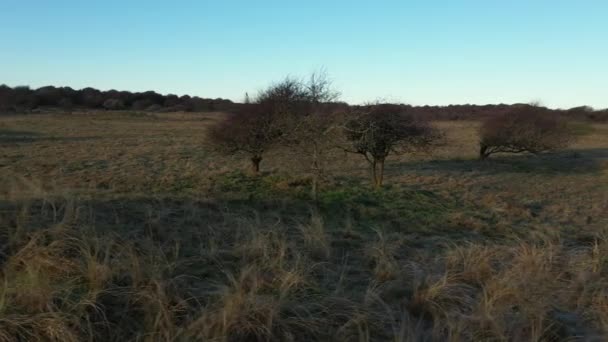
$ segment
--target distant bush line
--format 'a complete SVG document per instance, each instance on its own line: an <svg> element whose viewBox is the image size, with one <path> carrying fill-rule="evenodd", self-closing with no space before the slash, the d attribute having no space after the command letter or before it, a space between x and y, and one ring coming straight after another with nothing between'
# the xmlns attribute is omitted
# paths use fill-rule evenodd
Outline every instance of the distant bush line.
<svg viewBox="0 0 608 342"><path fill-rule="evenodd" d="M237 103L227 99L217 98L213 99L187 95L179 96L171 94L163 95L153 91L139 92L120 91L114 90L102 91L89 87L78 90L67 87L61 87L47 86L36 89L25 86L10 87L6 85L0 85L0 113L25 113L54 108L66 110L91 109L122 110L129 110L159 112L203 112L216 111L235 112L241 110L250 104ZM519 109L530 105L524 104L501 104L477 105L465 104L463 105L433 106L419 106L401 105L406 109L433 120L475 120L503 114L510 112L514 109ZM548 109L553 112L575 119L602 122L608 122L608 109L597 110L587 106L581 106L568 109ZM342 102L338 103L344 107L359 108Z"/></svg>
<svg viewBox="0 0 608 342"><path fill-rule="evenodd" d="M229 100L219 98L211 99L185 95L179 96L171 94L163 95L153 91L139 92L119 91L115 90L101 91L90 87L78 90L67 87L61 87L47 86L35 89L25 86L10 87L5 85L0 85L0 112L24 113L53 108L68 110L87 109L124 110L178 112L230 111L238 105Z"/></svg>

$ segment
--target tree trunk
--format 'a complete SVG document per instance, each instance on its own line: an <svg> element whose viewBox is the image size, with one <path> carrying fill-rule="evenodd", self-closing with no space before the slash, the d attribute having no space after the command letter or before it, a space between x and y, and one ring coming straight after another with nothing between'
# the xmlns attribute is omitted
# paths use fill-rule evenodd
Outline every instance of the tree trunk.
<svg viewBox="0 0 608 342"><path fill-rule="evenodd" d="M320 168L318 148L316 144L314 144L313 149L313 155L312 168L313 174L311 188L311 194L314 201L317 202L318 198L318 186L320 175Z"/></svg>
<svg viewBox="0 0 608 342"><path fill-rule="evenodd" d="M488 147L484 145L480 145L479 158L481 160L485 160L489 155L487 151L488 149Z"/></svg>
<svg viewBox="0 0 608 342"><path fill-rule="evenodd" d="M376 165L376 161L375 159L370 163L371 169L370 167L371 173L371 178L373 187L376 188L377 186L377 174Z"/></svg>
<svg viewBox="0 0 608 342"><path fill-rule="evenodd" d="M384 158L378 160L378 169L376 177L377 177L377 182L376 186L377 188L381 188L383 184L383 179L385 162Z"/></svg>
<svg viewBox="0 0 608 342"><path fill-rule="evenodd" d="M317 202L318 200L318 185L319 181L318 180L319 176L317 172L316 171L313 175L311 189L311 194L314 201Z"/></svg>
<svg viewBox="0 0 608 342"><path fill-rule="evenodd" d="M260 156L254 156L252 157L251 158L251 172L255 175L257 175L259 173L260 169L260 162L262 161L262 157Z"/></svg>

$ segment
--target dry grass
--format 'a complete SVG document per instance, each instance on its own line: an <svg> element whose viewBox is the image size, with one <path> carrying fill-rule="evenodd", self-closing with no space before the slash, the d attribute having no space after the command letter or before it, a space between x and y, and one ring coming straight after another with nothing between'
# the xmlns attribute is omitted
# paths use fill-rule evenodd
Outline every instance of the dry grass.
<svg viewBox="0 0 608 342"><path fill-rule="evenodd" d="M279 150L264 160L265 175L252 179L229 171L246 165L246 160L219 157L201 146L206 127L221 114L137 115L96 113L86 114L0 117L0 341L313 341L511 341L606 340L608 330L608 126L598 124L570 150L537 158L500 156L487 162L476 161L476 122L437 122L446 132L447 144L434 154L388 159L387 188L381 192L369 192L364 162L338 153L316 207L305 197L307 175L300 173L298 163Z"/></svg>

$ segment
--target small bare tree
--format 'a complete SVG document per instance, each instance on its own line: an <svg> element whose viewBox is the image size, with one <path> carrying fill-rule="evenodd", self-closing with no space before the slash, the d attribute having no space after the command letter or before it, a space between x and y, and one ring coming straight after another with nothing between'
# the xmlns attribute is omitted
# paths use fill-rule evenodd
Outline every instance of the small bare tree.
<svg viewBox="0 0 608 342"><path fill-rule="evenodd" d="M290 77L286 77L285 79L272 85L259 93L256 98L255 103L274 116L276 120L280 120L285 119L286 116L293 115L297 113L302 113L306 109L304 105L308 101L308 96L306 90L300 80Z"/></svg>
<svg viewBox="0 0 608 342"><path fill-rule="evenodd" d="M320 180L322 176L324 155L327 150L335 145L328 142L336 134L333 128L332 103L340 94L332 89L330 81L325 71L312 74L308 80L304 81L289 77L265 89L258 94L253 104L243 107L244 112L233 115L213 127L209 135L209 141L225 153L246 152L250 157L253 173L257 173L264 153L270 148L279 145L290 146L298 155L300 160L305 160L310 167L312 178L312 196L316 200Z"/></svg>
<svg viewBox="0 0 608 342"><path fill-rule="evenodd" d="M310 167L310 172L312 176L311 194L315 202L318 197L318 189L325 170L324 163L328 151L335 146L333 142L336 135L335 119L331 104L338 99L340 95L338 91L334 90L331 82L325 71L321 70L312 74L306 82L301 83L302 92L304 96L298 105L299 109L291 113L290 136L292 146L295 146L298 153Z"/></svg>
<svg viewBox="0 0 608 342"><path fill-rule="evenodd" d="M366 106L351 114L344 127L345 136L351 147L344 150L362 155L370 165L372 184L375 188L380 188L383 183L385 163L387 157L392 153L412 152L430 147L440 136L436 130L425 120L419 118L408 112L407 107L393 104L378 104Z"/></svg>
<svg viewBox="0 0 608 342"><path fill-rule="evenodd" d="M299 104L306 100L305 92L299 81L291 78L287 78L280 82L272 85L258 94L253 103L244 107L238 112L231 115L210 129L207 138L208 142L222 152L228 154L245 153L249 156L251 163L251 170L253 174L259 173L261 163L264 153L274 146L280 143L288 126L287 115L299 109Z"/></svg>
<svg viewBox="0 0 608 342"><path fill-rule="evenodd" d="M265 152L277 143L282 133L273 116L258 105L251 105L246 112L233 114L210 129L207 136L208 142L214 146L221 152L227 154L242 153L246 153L249 157L251 164L251 173L258 174L260 170L260 164L263 158Z"/></svg>
<svg viewBox="0 0 608 342"><path fill-rule="evenodd" d="M502 115L491 117L484 121L480 129L480 144L479 157L483 160L496 153L521 153L526 152L536 154L561 148L567 146L573 139L573 135L566 122L555 114L550 112L545 108L532 105L525 105Z"/></svg>

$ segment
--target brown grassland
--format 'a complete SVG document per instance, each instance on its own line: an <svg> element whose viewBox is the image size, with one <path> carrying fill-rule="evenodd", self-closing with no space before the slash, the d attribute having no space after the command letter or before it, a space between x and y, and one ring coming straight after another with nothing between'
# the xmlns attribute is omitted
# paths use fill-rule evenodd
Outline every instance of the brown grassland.
<svg viewBox="0 0 608 342"><path fill-rule="evenodd" d="M0 117L0 341L523 341L608 340L608 125L579 123L580 138L568 150L537 156L497 156L485 161L478 161L477 121L435 122L446 134L444 145L430 154L391 156L387 162L385 189L371 190L366 163L359 157L336 152L330 156L317 205L310 200L306 161L294 151L276 150L265 157L259 177L247 176L247 158L219 156L204 145L206 129L223 114L153 114L100 112L92 113L18 115Z"/></svg>

